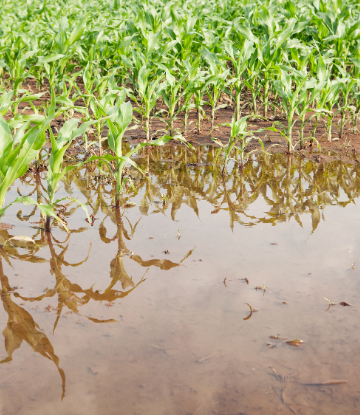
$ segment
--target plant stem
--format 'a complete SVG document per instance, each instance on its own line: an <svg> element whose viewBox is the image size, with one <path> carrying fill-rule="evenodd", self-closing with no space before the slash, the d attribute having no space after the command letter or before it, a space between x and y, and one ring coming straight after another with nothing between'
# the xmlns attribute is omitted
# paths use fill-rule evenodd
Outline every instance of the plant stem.
<svg viewBox="0 0 360 415"><path fill-rule="evenodd" d="M146 141L149 142L150 142L150 120L148 115L146 118Z"/></svg>
<svg viewBox="0 0 360 415"><path fill-rule="evenodd" d="M187 126L188 122L189 110L185 110L184 119L184 134L186 138L187 135Z"/></svg>
<svg viewBox="0 0 360 415"><path fill-rule="evenodd" d="M312 132L312 137L310 139L310 143L312 144L314 140L313 141L313 137L315 137L316 132L318 124L319 118L320 115L318 113L315 118L315 121L314 126Z"/></svg>
<svg viewBox="0 0 360 415"><path fill-rule="evenodd" d="M236 121L240 121L239 120L241 116L240 104L241 94L241 89L237 90L236 91Z"/></svg>
<svg viewBox="0 0 360 415"><path fill-rule="evenodd" d="M332 126L332 118L330 115L328 118L327 130L328 128L328 142L331 142L332 141L331 137L332 138L331 132Z"/></svg>
<svg viewBox="0 0 360 415"><path fill-rule="evenodd" d="M342 112L341 110L341 115L340 130L339 135L340 139L343 138L343 129L345 122L345 110L343 110Z"/></svg>
<svg viewBox="0 0 360 415"><path fill-rule="evenodd" d="M304 147L304 134L305 118L305 113L301 116L301 120L300 135L300 149L303 149Z"/></svg>
<svg viewBox="0 0 360 415"><path fill-rule="evenodd" d="M202 133L201 132L201 127L200 122L201 124L201 117L200 110L198 107L197 111L198 125L198 134Z"/></svg>
<svg viewBox="0 0 360 415"><path fill-rule="evenodd" d="M268 103L268 95L269 85L269 81L266 81L264 87L264 112L263 110L264 117L267 117Z"/></svg>

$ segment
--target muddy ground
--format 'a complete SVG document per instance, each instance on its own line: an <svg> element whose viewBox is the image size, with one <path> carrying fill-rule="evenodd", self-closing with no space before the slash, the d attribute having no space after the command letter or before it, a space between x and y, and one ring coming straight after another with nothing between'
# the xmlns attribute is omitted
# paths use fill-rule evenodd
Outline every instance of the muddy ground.
<svg viewBox="0 0 360 415"><path fill-rule="evenodd" d="M326 119L320 119L315 136L319 146L315 142L311 144L309 138L311 136L314 125L315 117L307 123L305 129L305 149L300 150L299 143L299 136L300 122L296 123L293 133L293 141L296 151L300 153L306 158L320 163L338 160L356 164L360 162L360 131L353 127L353 121L348 113L344 137L339 139L339 127L340 115L336 114L332 131L332 142L327 141ZM213 142L213 138L219 139L222 143L226 143L230 134L230 128L221 124L230 123L235 109L234 103L230 103L226 109L219 109L216 113L215 128L211 131L211 106L204 106L206 118L202 117L200 134L197 127L197 110L192 110L189 116L186 138L193 146L208 145L219 146ZM270 153L287 152L287 140L276 132L269 131L256 132L270 127L276 122L286 123L286 117L278 111L274 112L270 107L267 119L251 117L251 97L250 92L244 92L242 99L242 116L249 116L247 129L255 132L255 136L260 138L263 142L265 150ZM35 93L45 92L39 100L32 102L36 107L40 106L50 99L47 85L40 89L38 88L35 80L29 80L22 88ZM141 123L140 115L134 114L139 123L137 129L128 130L125 134L125 140L131 143L141 142L147 138ZM167 128L166 117L156 117L152 118L150 135L154 138L170 132ZM184 115L180 113L174 124L174 133L178 132L184 135ZM247 151L257 150L261 151L260 143L254 140L247 146ZM20 103L19 110L28 115L33 112L27 103ZM59 117L52 122L52 126L58 129L63 125L64 121L63 117ZM258 106L258 114L263 115L263 109L259 101ZM73 116L81 119L84 115L75 112ZM80 99L75 104L80 107L85 105ZM79 77L78 84L81 90L83 89L82 81ZM102 137L107 137L107 128L105 126ZM165 109L165 105L157 105L157 110ZM224 96L221 100L228 103L228 97ZM95 135L89 134L88 139L95 139ZM12 114L8 113L5 118L10 118ZM83 140L77 140L78 144ZM69 152L73 151L70 147Z"/></svg>

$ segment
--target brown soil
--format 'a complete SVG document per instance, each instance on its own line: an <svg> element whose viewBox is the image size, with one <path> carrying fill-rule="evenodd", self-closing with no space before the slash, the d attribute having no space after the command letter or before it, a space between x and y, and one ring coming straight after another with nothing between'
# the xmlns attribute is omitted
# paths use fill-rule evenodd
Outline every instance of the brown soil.
<svg viewBox="0 0 360 415"><path fill-rule="evenodd" d="M320 149L315 142L311 145L308 138L311 134L314 124L314 118L308 122L305 128L305 135L306 145L304 150L299 150L299 132L300 122L297 122L293 131L293 139L296 151L301 153L305 157L320 163L335 160L341 160L355 164L360 163L360 131L353 131L352 121L348 119L344 131L344 137L340 140L337 126L340 119L338 114L334 119L334 124L332 128L332 142L327 141L327 131L323 120L319 121L315 137L319 144ZM190 114L188 120L188 126L186 139L194 146L203 145L216 145L211 138L216 138L223 143L227 142L230 132L230 128L219 124L230 123L234 112L234 106L229 103L229 107L216 111L215 128L211 132L211 106L205 106L206 119L201 119L201 130L199 135L197 127L197 114L194 109ZM270 153L287 152L287 140L276 132L268 131L263 131L254 134L262 140L266 151ZM278 112L274 115L273 110L269 108L268 120L252 117L248 118L248 130L255 131L262 130L272 126L275 121L286 123L284 115ZM21 87L35 93L45 93L40 99L32 102L36 106L41 106L51 98L46 84L39 91L35 80L31 79ZM156 137L169 133L166 123L166 118L154 117L151 122L151 136ZM134 143L143 141L146 137L145 132L140 123L140 115L134 114L139 122L138 129L128 130L124 139ZM180 132L184 134L184 115L180 113L174 124L174 132ZM242 112L241 116L250 116L251 112L246 103L250 101L250 94L244 94L243 103L245 107ZM246 151L261 150L261 145L254 139L248 146ZM26 102L19 105L19 110L26 114L34 113ZM63 117L58 117L50 124L58 129L64 124ZM81 119L84 115L75 112L73 117ZM80 107L85 105L80 99L75 104ZM83 89L82 79L78 78L78 86ZM262 114L262 107L258 102L258 114ZM164 105L159 105L157 110L166 109ZM106 126L102 136L107 136ZM8 114L5 118L10 118L12 114ZM90 135L89 139L96 138Z"/></svg>

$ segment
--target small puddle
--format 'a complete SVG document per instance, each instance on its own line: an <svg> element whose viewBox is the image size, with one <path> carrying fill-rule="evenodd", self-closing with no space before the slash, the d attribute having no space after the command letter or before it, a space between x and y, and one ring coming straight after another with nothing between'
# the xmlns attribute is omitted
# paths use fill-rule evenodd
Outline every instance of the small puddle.
<svg viewBox="0 0 360 415"><path fill-rule="evenodd" d="M73 203L62 212L71 232L70 237L55 224L51 237L43 232L39 212L33 207L14 205L8 210L0 231L1 255L0 271L1 289L0 325L2 329L0 414L157 414L303 414L358 413L359 407L360 332L359 328L360 212L357 205L360 189L360 167L339 161L318 163L299 157L288 157L281 154L253 156L241 173L231 162L224 176L212 164L217 151L211 147L199 147L191 152L183 147L168 147L143 152L135 159L139 166L151 172L145 178L132 169L128 172L134 183L119 213L113 207L113 184L96 175L89 167L70 172L58 193L58 199L70 195L85 203L93 217L93 226L87 223L82 209ZM40 202L45 196L45 173L36 176L29 172L11 188L7 201L29 193ZM36 241L37 247L12 243L4 244L10 237L25 235Z"/></svg>

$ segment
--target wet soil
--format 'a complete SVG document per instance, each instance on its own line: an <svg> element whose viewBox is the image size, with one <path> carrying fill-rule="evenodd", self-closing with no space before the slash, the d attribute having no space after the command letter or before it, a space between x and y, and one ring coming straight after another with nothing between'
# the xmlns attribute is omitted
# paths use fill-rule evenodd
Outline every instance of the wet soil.
<svg viewBox="0 0 360 415"><path fill-rule="evenodd" d="M130 190L119 212L112 207L114 201L113 184L101 181L91 166L72 171L58 192L59 198L71 195L86 204L95 219L92 227L86 220L83 211L73 203L63 212L71 232L70 237L55 224L50 235L43 232L40 212L30 207L15 204L9 208L0 231L0 274L1 290L0 321L4 347L0 351L0 413L8 415L77 414L114 414L278 415L294 413L310 415L357 413L360 405L359 358L359 268L357 263L360 252L359 220L360 166L337 159L320 163L300 156L254 154L241 172L231 162L222 176L213 164L215 149L211 146L200 146L191 151L182 146L168 146L138 153L136 162L151 173L146 178L129 168L138 193ZM10 188L7 199L31 193L39 200L45 197L45 173L29 172ZM7 242L11 236L30 236L38 247ZM340 306L344 300L352 306Z"/></svg>
<svg viewBox="0 0 360 415"><path fill-rule="evenodd" d="M312 134L315 121L313 117L306 125L304 130L305 148L300 151L299 142L300 120L294 125L293 140L296 151L300 152L304 157L319 163L326 161L339 160L354 164L360 162L360 131L353 126L353 121L348 113L344 130L344 136L339 139L339 128L340 116L338 112L334 117L332 131L332 142L328 141L326 126L326 121L320 119L315 135L319 147L315 141L311 144L309 138ZM201 128L199 134L197 126L197 110L192 110L189 115L186 136L184 129L184 115L180 114L174 122L174 133L178 132L184 134L187 140L194 146L211 145L218 147L213 141L214 137L223 143L227 143L230 133L230 128L222 125L230 122L234 113L234 104L230 102L228 97L224 95L219 103L228 103L228 107L217 111L213 130L211 126L211 107L205 105L204 110L207 118L201 117ZM250 93L244 93L242 104L242 116L249 116L248 123L248 131L255 131L255 136L262 140L266 151L270 153L282 153L287 151L287 140L276 132L268 131L256 132L271 127L275 122L280 122L285 125L287 121L284 115L277 110L275 112L270 108L265 121L262 117L263 111L261 103L257 103L259 117L253 117L250 106L251 98ZM28 80L22 87L33 93L45 93L40 99L32 102L36 106L43 105L50 97L46 79L43 87L39 89L35 80ZM170 132L167 127L167 117L157 117L152 118L150 133L152 137L157 137ZM134 143L141 142L146 139L146 135L141 125L141 120L139 114L134 114L138 121L137 128L126 132L124 138ZM247 151L261 150L261 145L254 139L247 148ZM21 103L18 108L26 114L33 112L27 103ZM63 117L59 117L52 122L52 126L58 129L63 125L64 121ZM81 77L76 80L81 91L85 93ZM81 119L83 115L75 111L72 117ZM167 109L161 102L157 107L157 111ZM84 106L83 100L79 100L74 103L78 106ZM107 128L104 128L103 137L107 137ZM95 139L94 135L89 132L89 139ZM137 125L131 125L133 128Z"/></svg>

